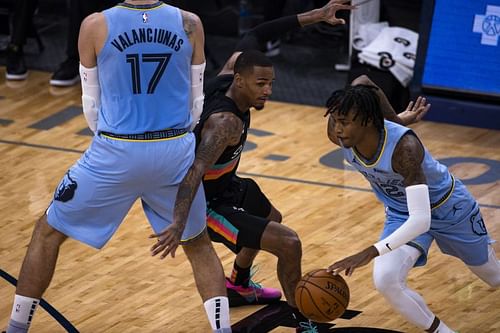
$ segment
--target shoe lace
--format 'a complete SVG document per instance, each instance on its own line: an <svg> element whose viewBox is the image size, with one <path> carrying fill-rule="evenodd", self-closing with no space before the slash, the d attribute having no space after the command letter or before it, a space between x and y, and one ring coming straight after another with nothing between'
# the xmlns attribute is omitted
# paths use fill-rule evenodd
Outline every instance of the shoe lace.
<svg viewBox="0 0 500 333"><path fill-rule="evenodd" d="M299 324L299 328L301 328L301 333L319 333L316 326L310 321L306 321L308 322L300 322Z"/></svg>
<svg viewBox="0 0 500 333"><path fill-rule="evenodd" d="M259 265L258 264L251 267L249 277L249 281L248 286L253 290L256 300L258 300L257 290L262 289L262 284L254 281L252 280L253 276L257 273L259 269Z"/></svg>

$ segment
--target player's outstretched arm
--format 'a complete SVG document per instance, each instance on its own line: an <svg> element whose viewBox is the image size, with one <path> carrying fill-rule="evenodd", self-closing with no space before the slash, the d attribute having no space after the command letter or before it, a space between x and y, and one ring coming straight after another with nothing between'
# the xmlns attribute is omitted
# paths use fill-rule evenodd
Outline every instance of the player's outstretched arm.
<svg viewBox="0 0 500 333"><path fill-rule="evenodd" d="M411 101L406 109L398 115L393 108L384 92L366 75L361 75L352 81L351 85L366 85L376 87L376 92L379 98L381 108L386 119L400 124L406 126L417 122L421 120L429 110L431 106L427 101L425 97L418 97L416 102Z"/></svg>
<svg viewBox="0 0 500 333"><path fill-rule="evenodd" d="M327 4L320 8L314 9L300 14L287 16L263 23L257 26L247 33L238 43L234 52L225 64L219 75L226 74L233 74L234 64L238 56L242 51L252 49L257 49L267 41L277 39L281 37L286 33L295 29L320 22L324 22L333 25L345 24L345 21L336 17L337 12L341 10L351 10L357 8L356 6L347 5L348 1L331 0Z"/></svg>
<svg viewBox="0 0 500 333"><path fill-rule="evenodd" d="M201 141L197 149L195 159L192 165L183 179L180 183L174 207L173 223L161 232L157 234L150 235L150 238L158 238L158 241L151 248L151 252L153 256L163 252L160 258L162 259L169 255L175 258L175 252L180 242L181 237L186 225L191 205L205 173L217 160L227 146L237 143L241 135L243 127L241 120L231 113L222 112L211 115L204 124L201 135Z"/></svg>

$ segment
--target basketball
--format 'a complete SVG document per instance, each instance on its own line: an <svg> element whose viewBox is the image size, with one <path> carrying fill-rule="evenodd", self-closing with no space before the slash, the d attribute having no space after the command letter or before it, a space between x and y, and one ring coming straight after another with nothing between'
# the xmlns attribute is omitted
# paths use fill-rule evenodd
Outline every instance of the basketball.
<svg viewBox="0 0 500 333"><path fill-rule="evenodd" d="M295 301L300 312L306 317L316 322L329 322L341 316L345 311L348 305L350 295L348 286L344 279L339 275L333 275L324 269L318 269L305 274L299 282L295 291Z"/></svg>

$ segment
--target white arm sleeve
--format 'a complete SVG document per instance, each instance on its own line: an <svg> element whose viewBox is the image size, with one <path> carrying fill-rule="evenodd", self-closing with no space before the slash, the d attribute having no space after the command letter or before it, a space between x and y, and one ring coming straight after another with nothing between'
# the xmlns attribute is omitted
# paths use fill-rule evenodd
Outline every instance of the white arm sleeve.
<svg viewBox="0 0 500 333"><path fill-rule="evenodd" d="M203 87L204 73L206 65L206 61L205 63L195 65L191 65L191 114L192 122L190 128L192 131L198 122L202 112L204 100Z"/></svg>
<svg viewBox="0 0 500 333"><path fill-rule="evenodd" d="M98 75L97 67L87 68L80 64L79 68L81 81L82 91L82 103L83 113L86 120L90 129L94 132L97 130L98 113L101 105L100 94L101 94Z"/></svg>
<svg viewBox="0 0 500 333"><path fill-rule="evenodd" d="M430 199L429 196L428 186L424 184L418 184L406 188L407 205L409 213L409 217L406 222L402 225L390 235L384 239L374 244L380 255L387 253L405 244L421 234L426 232L430 229L431 215Z"/></svg>

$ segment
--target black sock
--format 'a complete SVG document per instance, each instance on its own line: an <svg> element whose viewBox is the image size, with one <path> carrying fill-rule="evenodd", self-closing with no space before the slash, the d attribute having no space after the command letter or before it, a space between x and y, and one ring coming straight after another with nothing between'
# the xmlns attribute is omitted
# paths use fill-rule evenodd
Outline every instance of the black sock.
<svg viewBox="0 0 500 333"><path fill-rule="evenodd" d="M240 285L246 288L248 287L250 278L250 274L251 266L247 268L245 268L239 267L234 261L233 269L230 280L235 285Z"/></svg>

